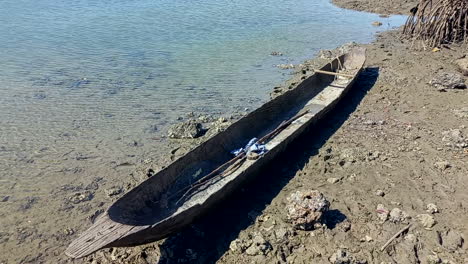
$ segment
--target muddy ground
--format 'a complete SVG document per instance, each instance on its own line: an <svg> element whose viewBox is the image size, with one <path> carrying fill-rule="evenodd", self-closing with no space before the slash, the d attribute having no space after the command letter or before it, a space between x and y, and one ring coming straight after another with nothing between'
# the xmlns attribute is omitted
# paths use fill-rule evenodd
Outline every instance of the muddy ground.
<svg viewBox="0 0 468 264"><path fill-rule="evenodd" d="M429 83L440 73L458 73L452 61L468 53L467 46L453 46L433 52L420 44L400 39L399 30L380 33L375 43L367 45L367 60L365 68L351 91L325 120L312 127L282 156L255 179L209 214L181 232L163 241L132 248L105 249L81 260L72 261L62 254L65 246L90 224L81 219L86 216L90 220L104 209L104 200L108 204L147 177L148 169L158 170L211 135L193 140L172 140L162 151L168 155L147 160L137 170L125 163L119 164L115 169L129 171L127 182L114 188L96 189L110 179L97 178L84 184L65 186L57 191L57 195L70 189L81 195L67 199L59 209L69 213L70 225L63 225L63 232L48 236L37 231L40 226L22 227L15 231L18 243L25 243L34 249L50 242L61 245L43 249L43 253L20 258L20 263L380 263L467 263L468 209L468 91L464 89L447 89L443 91ZM308 231L294 229L286 214L287 197L298 190L320 190L330 202L330 210L323 215L321 224ZM314 67L334 56L334 51L320 53L321 58L296 66L297 73L291 81L272 90L273 97L295 86L304 75L301 70ZM394 0L394 10L388 8L383 1L363 1L358 9L379 12L376 8L393 13L404 13L411 2ZM382 246L396 233L409 224L409 230L394 240L382 251ZM15 263L13 253L7 258L0 255L0 263ZM34 210L35 200L24 204L24 210ZM226 121L207 120L222 129ZM8 241L9 234L0 234L0 242ZM354 7L337 0L338 6ZM2 203L8 203L8 197L0 197ZM13 244L8 250L15 251Z"/></svg>
<svg viewBox="0 0 468 264"><path fill-rule="evenodd" d="M419 1L417 0L388 0L384 1L368 0L331 0L334 4L340 7L345 8L361 11L365 11L375 13L386 15L393 14L409 14L411 9L416 6Z"/></svg>
<svg viewBox="0 0 468 264"><path fill-rule="evenodd" d="M351 93L347 95L325 121L319 123L303 136L273 165L216 209L180 233L160 242L131 249L108 249L89 257L87 261L97 263L365 263L468 263L466 240L468 232L468 195L466 178L468 174L468 140L468 90L448 89L442 91L430 84L431 80L440 73L458 73L452 61L463 56L467 48L454 46L437 52L421 49L416 44L399 39L399 30L381 33L375 42L366 46L368 57L365 70L360 76ZM331 203L330 210L324 214L321 224L308 231L294 229L286 212L287 197L298 190L320 190ZM274 95L295 87L292 83L301 78L300 73L293 80L275 89ZM410 224L409 229L382 250L383 245L395 234ZM300 69L314 66L315 60L304 64Z"/></svg>

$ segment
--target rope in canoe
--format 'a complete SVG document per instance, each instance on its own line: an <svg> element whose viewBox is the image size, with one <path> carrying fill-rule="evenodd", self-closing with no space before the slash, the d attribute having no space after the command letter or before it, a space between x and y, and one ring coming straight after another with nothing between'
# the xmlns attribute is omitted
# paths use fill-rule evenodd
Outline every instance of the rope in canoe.
<svg viewBox="0 0 468 264"><path fill-rule="evenodd" d="M176 202L176 204L185 199L192 191L201 186L210 180L218 178L219 180L230 174L239 168L247 158L247 151L241 151L240 153L230 160L216 168L216 169L199 179L194 183L187 186L179 190L168 198L169 199L173 198L182 192L185 192ZM293 122L311 111L308 109L305 110L300 112L291 118L282 122L278 127L258 140L257 143L264 145L265 144L274 137L287 127ZM331 72L319 70L314 70L314 72L328 75L341 76L351 78L354 76L337 72ZM342 69L343 67L340 60L338 59L338 70ZM218 172L223 171L222 174Z"/></svg>
<svg viewBox="0 0 468 264"><path fill-rule="evenodd" d="M247 157L247 152L242 152L236 156L232 159L218 167L210 173L204 176L198 180L193 184L186 187L178 191L175 195L185 190L185 193L176 201L176 205L177 204L184 199L194 190L198 187L204 184L209 180L217 178L221 179L230 174L241 166ZM270 140L278 134L293 122L308 113L310 113L308 109L297 114L291 118L282 122L278 127L258 140L257 143L264 144ZM223 173L217 174L220 171L224 169L222 168L226 168Z"/></svg>

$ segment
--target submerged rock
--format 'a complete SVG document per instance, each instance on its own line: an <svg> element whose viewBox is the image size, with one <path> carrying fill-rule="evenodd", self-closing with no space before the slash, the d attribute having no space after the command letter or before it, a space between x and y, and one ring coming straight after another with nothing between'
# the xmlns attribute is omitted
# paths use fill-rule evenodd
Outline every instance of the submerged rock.
<svg viewBox="0 0 468 264"><path fill-rule="evenodd" d="M196 122L192 120L190 120L190 121L182 123L177 124L170 128L168 133L168 137L170 138L179 139L191 139L199 137L203 135L205 131L204 130L201 123Z"/></svg>
<svg viewBox="0 0 468 264"><path fill-rule="evenodd" d="M330 205L329 201L323 196L323 194L316 190L309 190L307 191L297 191L291 194L287 199L288 203L286 207L288 218L297 229L308 230L312 228L314 224L320 221L322 214L328 210Z"/></svg>
<svg viewBox="0 0 468 264"><path fill-rule="evenodd" d="M283 56L283 53L276 51L274 51L269 54L272 56Z"/></svg>

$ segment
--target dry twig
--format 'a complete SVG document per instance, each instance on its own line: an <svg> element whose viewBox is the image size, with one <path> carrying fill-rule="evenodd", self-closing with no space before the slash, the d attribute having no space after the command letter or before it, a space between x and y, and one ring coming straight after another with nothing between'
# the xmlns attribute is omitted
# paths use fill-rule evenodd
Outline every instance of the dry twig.
<svg viewBox="0 0 468 264"><path fill-rule="evenodd" d="M410 228L412 224L410 224L408 225L402 229L393 236L382 246L381 251L384 251L387 246L395 239L400 235L405 232Z"/></svg>

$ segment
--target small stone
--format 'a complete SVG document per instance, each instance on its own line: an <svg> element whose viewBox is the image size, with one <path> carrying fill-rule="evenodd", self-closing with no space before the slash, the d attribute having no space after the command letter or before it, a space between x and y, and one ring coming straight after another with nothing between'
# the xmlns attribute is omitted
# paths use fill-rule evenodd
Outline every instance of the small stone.
<svg viewBox="0 0 468 264"><path fill-rule="evenodd" d="M269 54L272 56L282 56L283 54L282 53L277 51L274 51Z"/></svg>
<svg viewBox="0 0 468 264"><path fill-rule="evenodd" d="M452 73L444 72L445 73L440 73L436 74L434 78L430 81L430 84L435 87L440 91L444 91L447 89L466 89L466 86L465 81L461 75L456 73Z"/></svg>
<svg viewBox="0 0 468 264"><path fill-rule="evenodd" d="M389 211L383 206L385 205L379 204L378 204L376 209L378 218L383 222L384 222L388 219L389 215Z"/></svg>
<svg viewBox="0 0 468 264"><path fill-rule="evenodd" d="M427 210L425 210L429 213L433 214L438 213L438 209L436 205L432 203L430 203L426 205Z"/></svg>
<svg viewBox="0 0 468 264"><path fill-rule="evenodd" d="M270 249L270 245L260 234L256 234L253 238L252 240L252 244L247 248L245 252L246 254L251 256L262 255L266 255L267 251Z"/></svg>
<svg viewBox="0 0 468 264"><path fill-rule="evenodd" d="M383 196L385 195L384 191L380 190L377 190L375 194L378 196L384 197Z"/></svg>
<svg viewBox="0 0 468 264"><path fill-rule="evenodd" d="M458 59L455 61L455 65L459 68L458 69L463 75L468 76L468 56L465 56L465 58Z"/></svg>
<svg viewBox="0 0 468 264"><path fill-rule="evenodd" d="M196 260L197 258L197 254L193 249L187 248L185 252L188 259L191 260Z"/></svg>
<svg viewBox="0 0 468 264"><path fill-rule="evenodd" d="M350 230L352 225L351 224L349 221L343 221L339 226L340 229L344 232L346 232Z"/></svg>
<svg viewBox="0 0 468 264"><path fill-rule="evenodd" d="M447 169L451 167L451 164L449 162L445 161L438 161L440 162L435 162L434 165L437 169L442 170L442 171Z"/></svg>
<svg viewBox="0 0 468 264"><path fill-rule="evenodd" d="M382 24L382 23L378 21L376 21L372 22L372 25L375 26L381 26Z"/></svg>
<svg viewBox="0 0 468 264"><path fill-rule="evenodd" d="M443 135L442 141L447 142L448 146L460 148L464 148L468 147L468 139L465 138L460 129L453 129L442 132L442 137Z"/></svg>
<svg viewBox="0 0 468 264"><path fill-rule="evenodd" d="M407 234L404 239L408 241L414 243L412 242L416 242L416 236L413 234Z"/></svg>
<svg viewBox="0 0 468 264"><path fill-rule="evenodd" d="M10 198L10 196L0 196L0 202L7 202Z"/></svg>
<svg viewBox="0 0 468 264"><path fill-rule="evenodd" d="M341 249L338 249L329 259L330 262L334 264L350 264L351 262L350 258L347 252Z"/></svg>
<svg viewBox="0 0 468 264"><path fill-rule="evenodd" d="M340 180L341 179L335 178L328 178L327 181L328 182L332 184L338 183Z"/></svg>
<svg viewBox="0 0 468 264"><path fill-rule="evenodd" d="M329 209L330 204L328 200L323 196L323 194L316 190L309 190L307 191L297 191L291 194L287 199L287 205L286 207L288 218L296 228L300 229L307 230L311 229L321 218L322 214Z"/></svg>
<svg viewBox="0 0 468 264"><path fill-rule="evenodd" d="M169 129L168 136L169 138L180 139L191 139L199 137L203 135L204 131L201 123L193 122L195 121L191 120L190 121L174 125Z"/></svg>
<svg viewBox="0 0 468 264"><path fill-rule="evenodd" d="M236 239L232 241L229 246L230 250L234 252L240 252L242 250L241 247L241 243L242 243L240 239Z"/></svg>
<svg viewBox="0 0 468 264"><path fill-rule="evenodd" d="M286 239L290 234L288 230L285 228L279 228L274 231L276 239L279 241Z"/></svg>
<svg viewBox="0 0 468 264"><path fill-rule="evenodd" d="M328 59L333 58L333 53L329 50L320 50L318 54L318 57L324 59Z"/></svg>
<svg viewBox="0 0 468 264"><path fill-rule="evenodd" d="M294 67L294 65L292 64L280 64L275 66L281 69L293 69Z"/></svg>
<svg viewBox="0 0 468 264"><path fill-rule="evenodd" d="M428 214L421 214L417 216L418 221L419 220L423 227L428 228L432 228L436 223L434 217Z"/></svg>
<svg viewBox="0 0 468 264"><path fill-rule="evenodd" d="M408 217L408 216L405 212L398 208L395 208L390 211L389 218L390 221L396 223L405 221Z"/></svg>
<svg viewBox="0 0 468 264"><path fill-rule="evenodd" d="M456 116L462 118L468 118L468 107L462 107L462 108L454 110L453 111Z"/></svg>
<svg viewBox="0 0 468 264"><path fill-rule="evenodd" d="M64 229L64 234L67 235L73 235L75 233L73 229L71 228L68 228Z"/></svg>
<svg viewBox="0 0 468 264"><path fill-rule="evenodd" d="M91 200L94 196L92 192L87 191L85 192L79 192L72 195L69 199L72 203L76 204L87 201Z"/></svg>
<svg viewBox="0 0 468 264"><path fill-rule="evenodd" d="M437 264L442 263L441 259L436 255L428 255L426 258L426 263L429 264Z"/></svg>
<svg viewBox="0 0 468 264"><path fill-rule="evenodd" d="M456 251L458 248L462 248L464 243L464 240L462 236L457 232L453 230L449 230L441 234L442 246L452 252Z"/></svg>
<svg viewBox="0 0 468 264"><path fill-rule="evenodd" d="M110 188L105 190L106 195L110 197L118 195L122 193L123 191L124 190L120 187L112 187Z"/></svg>

